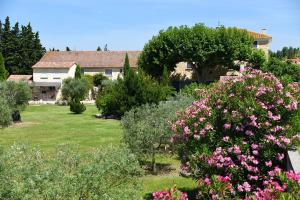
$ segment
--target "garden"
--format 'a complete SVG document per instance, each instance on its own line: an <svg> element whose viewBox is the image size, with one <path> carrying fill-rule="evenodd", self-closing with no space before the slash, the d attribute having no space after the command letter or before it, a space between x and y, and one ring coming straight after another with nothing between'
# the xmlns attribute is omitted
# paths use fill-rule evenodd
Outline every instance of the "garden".
<svg viewBox="0 0 300 200"><path fill-rule="evenodd" d="M299 76L300 72L297 66L272 57L267 60L262 52L252 48L253 39L244 31L238 29L221 27L217 29L208 28L200 23L192 27L173 27L161 32L147 43L140 58L138 71L132 70L126 54L123 76L114 81L106 80L100 75L89 77L81 74L80 66L77 66L75 77L64 80L62 91L63 100L68 106L33 105L28 107L28 101L31 97L29 86L22 82L18 83L4 81L0 83L1 101L0 108L1 136L0 143L3 147L0 154L0 199L143 199L166 200L209 199L244 199L251 200L300 199L300 174L287 169L288 158L287 151L299 145L300 140L299 103L300 97ZM170 74L174 69L176 62L192 60L196 79L201 77L203 70L221 65L227 68L237 68L234 61L245 61L249 64L239 75L225 81L218 81L208 84L191 84L177 92L171 86ZM86 98L88 91L95 88L96 105L85 105L81 102Z"/></svg>

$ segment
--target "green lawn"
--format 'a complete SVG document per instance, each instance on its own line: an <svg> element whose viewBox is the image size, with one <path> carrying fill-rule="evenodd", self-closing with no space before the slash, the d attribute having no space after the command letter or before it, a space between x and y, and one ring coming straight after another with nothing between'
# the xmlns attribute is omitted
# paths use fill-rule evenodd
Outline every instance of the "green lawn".
<svg viewBox="0 0 300 200"><path fill-rule="evenodd" d="M31 105L21 114L22 116L23 122L4 129L0 129L0 146L7 148L15 143L24 143L38 146L45 152L51 154L55 150L58 145L65 144L77 145L79 149L83 153L97 147L101 147L112 144L117 145L120 143L122 130L121 131L120 122L116 120L110 120L98 119L94 116L98 111L94 105L88 105L86 110L83 114L77 115L70 113L69 107L65 106L47 105ZM169 166L173 169L168 172L158 175L146 175L142 178L143 184L143 195L145 196L154 191L165 189L173 185L177 185L181 189L189 191L196 187L196 183L192 180L178 176L179 161L173 157L158 157L158 162Z"/></svg>
<svg viewBox="0 0 300 200"><path fill-rule="evenodd" d="M88 105L86 111L80 115L73 114L69 112L69 107L65 106L43 105L34 105L28 107L22 114L23 123L17 124L3 130L0 130L0 144L5 147L10 146L15 143L27 143L39 146L44 152L52 152L60 144L73 144L78 145L79 150L85 151L97 147L110 144L118 144L120 141L121 130L119 121L115 120L105 120L94 118L97 111L96 107L93 105Z"/></svg>

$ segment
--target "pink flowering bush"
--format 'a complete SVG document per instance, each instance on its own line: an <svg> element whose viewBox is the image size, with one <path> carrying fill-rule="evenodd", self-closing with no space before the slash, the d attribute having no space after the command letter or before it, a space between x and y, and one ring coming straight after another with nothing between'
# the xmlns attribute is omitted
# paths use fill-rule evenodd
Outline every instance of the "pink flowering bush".
<svg viewBox="0 0 300 200"><path fill-rule="evenodd" d="M175 188L172 188L168 191L163 191L155 192L152 194L153 200L188 200L188 197L186 193L182 192L181 192Z"/></svg>
<svg viewBox="0 0 300 200"><path fill-rule="evenodd" d="M272 187L277 184L281 186L282 192L290 190L288 184L283 187L285 180L274 178L275 174L274 170L284 170L286 165L286 151L295 140L300 138L293 132L290 122L298 107L300 89L297 83L284 86L274 75L251 69L247 69L242 77L237 79L217 84L203 94L201 99L195 102L182 113L179 113L177 121L172 125L172 129L175 133L173 140L179 142L180 156L183 164L181 169L202 183L205 180L214 183L208 188L204 188L200 186L200 191L199 198L208 196L214 199L218 199L222 196L228 196L244 198L252 197L270 187L265 181L272 180ZM221 185L217 187L216 182ZM219 189L224 187L227 189Z"/></svg>

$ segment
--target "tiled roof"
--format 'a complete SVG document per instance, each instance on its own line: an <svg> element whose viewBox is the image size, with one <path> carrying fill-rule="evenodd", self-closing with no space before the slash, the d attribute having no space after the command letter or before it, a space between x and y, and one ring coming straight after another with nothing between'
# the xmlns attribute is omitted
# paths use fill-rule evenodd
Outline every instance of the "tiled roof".
<svg viewBox="0 0 300 200"><path fill-rule="evenodd" d="M247 32L255 39L272 39L272 37L268 35L262 33L258 33L250 31Z"/></svg>
<svg viewBox="0 0 300 200"><path fill-rule="evenodd" d="M27 82L32 80L32 77L34 76L30 75L10 75L7 80L10 81L18 81L16 82L23 81L27 81Z"/></svg>
<svg viewBox="0 0 300 200"><path fill-rule="evenodd" d="M131 67L137 68L137 63L138 57L141 52L142 51L50 51L45 54L38 63L33 66L33 68L54 68L62 67L67 66L67 63L75 63L79 64L83 68L121 68L124 64L125 56L126 52L128 53L129 60Z"/></svg>
<svg viewBox="0 0 300 200"><path fill-rule="evenodd" d="M69 68L75 64L76 64L76 63L72 61L73 62L49 62L39 61L39 62L35 64L32 68Z"/></svg>

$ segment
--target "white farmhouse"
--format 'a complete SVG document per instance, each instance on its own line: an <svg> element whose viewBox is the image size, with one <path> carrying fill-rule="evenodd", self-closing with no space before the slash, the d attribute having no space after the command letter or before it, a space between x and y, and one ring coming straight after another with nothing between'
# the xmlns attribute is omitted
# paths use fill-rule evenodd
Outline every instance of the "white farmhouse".
<svg viewBox="0 0 300 200"><path fill-rule="evenodd" d="M114 80L120 75L122 75L124 62L126 53L128 53L129 61L132 68L137 68L137 62L140 51L50 51L45 54L38 63L33 66L33 100L54 101L59 100L61 96L61 88L63 80L69 77L75 77L75 71L77 63L81 66L82 73L85 74L94 75L98 73L102 73L110 79Z"/></svg>

